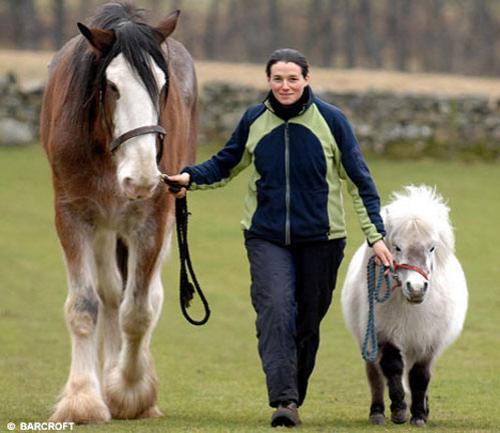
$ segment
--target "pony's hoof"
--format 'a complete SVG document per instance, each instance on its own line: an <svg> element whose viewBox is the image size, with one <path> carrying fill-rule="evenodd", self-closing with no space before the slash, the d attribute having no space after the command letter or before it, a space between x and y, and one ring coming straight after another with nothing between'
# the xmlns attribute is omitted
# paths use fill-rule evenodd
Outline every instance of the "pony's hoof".
<svg viewBox="0 0 500 433"><path fill-rule="evenodd" d="M391 412L391 421L394 423L398 424L402 424L406 422L407 420L407 410L405 409L398 409Z"/></svg>
<svg viewBox="0 0 500 433"><path fill-rule="evenodd" d="M426 425L426 421L424 418L420 418L412 417L410 421L411 424L417 427L425 427Z"/></svg>
<svg viewBox="0 0 500 433"><path fill-rule="evenodd" d="M385 417L383 413L371 413L369 419L371 423L371 424L378 425L384 425L385 423Z"/></svg>

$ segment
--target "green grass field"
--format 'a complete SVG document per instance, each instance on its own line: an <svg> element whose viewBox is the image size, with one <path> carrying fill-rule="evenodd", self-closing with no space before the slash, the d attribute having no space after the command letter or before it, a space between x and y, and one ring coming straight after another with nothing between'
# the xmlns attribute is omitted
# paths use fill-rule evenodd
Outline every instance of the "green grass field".
<svg viewBox="0 0 500 433"><path fill-rule="evenodd" d="M239 224L247 176L243 174L224 189L190 194L190 245L196 271L211 305L213 315L206 327L192 327L182 318L178 305L178 264L175 244L164 268L166 300L162 317L154 335L152 348L161 384L159 405L166 415L161 419L134 421L116 421L103 425L75 427L76 432L247 432L272 431L268 425L271 410L267 407L264 379L257 354L254 324L255 316L249 300L249 274ZM66 294L66 277L61 252L53 226L52 191L48 166L40 147L0 150L0 432L5 432L7 423L45 421L58 394L65 382L69 366L70 347L63 317L63 305ZM462 336L444 355L438 363L430 389L431 417L427 432L500 432L500 258L500 166L426 161L411 162L371 160L369 164L385 203L390 193L409 183L437 185L439 191L448 199L457 239L457 253L463 264L469 282L470 300L467 321ZM303 432L350 432L415 431L410 425L375 427L367 423L369 395L359 350L343 324L337 290L333 305L322 325L322 342L307 401L301 411ZM363 237L348 207L349 243L346 257L350 258ZM338 287L342 284L347 261L342 264ZM212 147L200 150L200 159L207 157ZM201 313L200 309L192 308L192 314Z"/></svg>

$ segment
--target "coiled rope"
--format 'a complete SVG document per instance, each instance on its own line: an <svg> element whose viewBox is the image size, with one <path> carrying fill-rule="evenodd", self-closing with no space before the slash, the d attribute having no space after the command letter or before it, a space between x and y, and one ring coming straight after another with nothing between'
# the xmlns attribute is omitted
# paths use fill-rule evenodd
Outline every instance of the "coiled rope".
<svg viewBox="0 0 500 433"><path fill-rule="evenodd" d="M378 355L378 345L376 333L375 318L375 303L383 303L387 301L391 295L392 291L391 286L390 276L385 274L387 267L381 264L378 276L376 276L376 267L375 256L371 256L367 266L368 310L367 326L364 341L362 345L361 351L363 359L369 363L373 363L376 359ZM382 286L385 282L386 288L385 294L381 295ZM393 275L395 275L394 269L389 267Z"/></svg>
<svg viewBox="0 0 500 433"><path fill-rule="evenodd" d="M187 238L188 219L189 213L187 207L187 202L186 197L176 199L176 220L177 234L180 262L180 304L183 315L189 323L198 326L205 324L208 320L210 315L210 309L207 301L199 285L191 261ZM187 310L194 295L195 290L203 304L204 310L204 317L200 320L195 320L188 314ZM192 282L188 280L191 275Z"/></svg>

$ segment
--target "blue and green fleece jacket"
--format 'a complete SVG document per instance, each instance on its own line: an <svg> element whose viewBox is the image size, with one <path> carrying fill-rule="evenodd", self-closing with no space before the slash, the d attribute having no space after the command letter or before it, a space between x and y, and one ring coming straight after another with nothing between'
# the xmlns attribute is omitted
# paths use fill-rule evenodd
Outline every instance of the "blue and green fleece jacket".
<svg viewBox="0 0 500 433"><path fill-rule="evenodd" d="M351 127L345 115L336 107L321 100L309 89L310 98L297 116L284 120L274 112L268 100L247 109L228 142L216 155L202 164L186 167L182 171L191 175L190 190L213 188L224 185L251 164L252 171L248 184L242 228L252 235L277 243L287 245L294 243L347 237L342 196L342 185L345 180L362 229L370 245L385 235L383 222L380 216L380 199Z"/></svg>

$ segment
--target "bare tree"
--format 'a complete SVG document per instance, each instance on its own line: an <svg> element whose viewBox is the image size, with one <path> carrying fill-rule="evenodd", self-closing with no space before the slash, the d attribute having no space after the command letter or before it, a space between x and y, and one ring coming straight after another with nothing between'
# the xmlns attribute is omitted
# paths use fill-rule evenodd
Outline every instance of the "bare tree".
<svg viewBox="0 0 500 433"><path fill-rule="evenodd" d="M22 24L21 20L20 11L17 7L17 0L9 0L10 23L12 27L12 33L15 46L21 48L23 35L22 34Z"/></svg>
<svg viewBox="0 0 500 433"><path fill-rule="evenodd" d="M355 40L356 36L355 15L352 3L350 0L343 0L343 8L342 15L344 23L343 40L343 44L346 67L348 68L352 68L356 66L356 56L357 58L356 45Z"/></svg>
<svg viewBox="0 0 500 433"><path fill-rule="evenodd" d="M217 58L218 50L218 38L219 30L218 26L220 11L220 0L211 0L208 9L206 16L205 29L203 43L204 55L209 59L213 59Z"/></svg>
<svg viewBox="0 0 500 433"><path fill-rule="evenodd" d="M269 10L269 27L271 30L270 35L271 39L270 43L276 47L282 47L284 42L283 31L283 23L282 21L279 0L268 0Z"/></svg>
<svg viewBox="0 0 500 433"><path fill-rule="evenodd" d="M485 74L493 70L496 62L495 49L496 39L492 39L492 36L495 32L495 24L491 17L491 13L489 3L485 0L475 0L471 16L471 23L474 52L474 68L472 72L475 74Z"/></svg>
<svg viewBox="0 0 500 433"><path fill-rule="evenodd" d="M412 0L400 0L399 7L400 5L399 17L398 21L399 21L397 52L397 63L398 69L405 71L409 69L409 61L412 56L410 43L412 31L411 23L412 13Z"/></svg>
<svg viewBox="0 0 500 433"><path fill-rule="evenodd" d="M64 0L53 0L54 24L53 28L53 32L54 48L59 49L64 44L65 38L65 2Z"/></svg>
<svg viewBox="0 0 500 433"><path fill-rule="evenodd" d="M319 32L322 36L321 60L321 64L325 66L331 66L334 62L334 58L339 47L337 41L336 35L338 34L334 25L334 18L337 14L339 12L338 3L334 1L328 1L323 16L322 24Z"/></svg>
<svg viewBox="0 0 500 433"><path fill-rule="evenodd" d="M362 37L362 44L364 49L364 53L368 61L368 65L380 68L382 65L382 61L380 49L380 43L374 28L373 19L373 13L372 2L369 0L360 0L359 5L360 29Z"/></svg>
<svg viewBox="0 0 500 433"><path fill-rule="evenodd" d="M26 49L37 49L39 42L39 22L34 2L34 0L9 0L9 9L14 31L14 40L17 48Z"/></svg>
<svg viewBox="0 0 500 433"><path fill-rule="evenodd" d="M318 45L318 32L319 26L322 20L323 13L322 0L310 0L307 15L307 20L308 22L306 39L305 46L305 50L308 56L313 57L315 56L316 49Z"/></svg>

